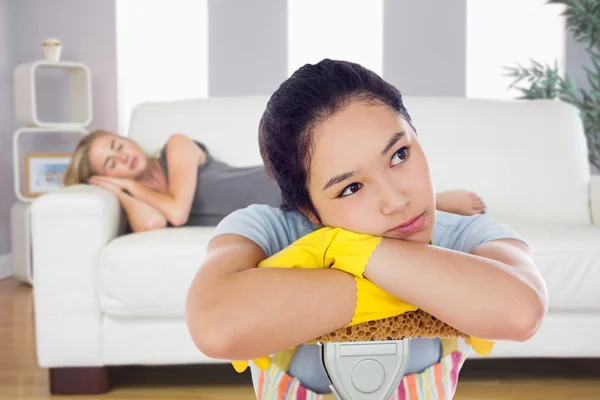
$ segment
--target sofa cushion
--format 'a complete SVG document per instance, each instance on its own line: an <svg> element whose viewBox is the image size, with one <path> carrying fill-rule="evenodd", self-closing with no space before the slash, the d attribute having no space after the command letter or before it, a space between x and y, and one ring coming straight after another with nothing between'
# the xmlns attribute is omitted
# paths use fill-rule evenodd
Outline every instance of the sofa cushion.
<svg viewBox="0 0 600 400"><path fill-rule="evenodd" d="M204 259L206 246L214 227L186 227L182 228L172 228L123 236L111 241L102 252L99 258L99 295L101 307L104 313L115 316L128 316L183 317L187 290L196 272ZM600 280L600 227L547 223L543 221L521 220L502 220L516 231L530 244L536 264L546 281L550 299L550 308L554 311L600 311L600 292L597 287Z"/></svg>
<svg viewBox="0 0 600 400"><path fill-rule="evenodd" d="M113 240L103 249L98 259L99 283L99 298L102 311L107 314L117 316L184 316L185 300L189 285L205 257L207 244L214 229L213 227L177 227L124 235Z"/></svg>
<svg viewBox="0 0 600 400"><path fill-rule="evenodd" d="M546 283L549 297L549 306L552 311L600 311L600 291L598 287L600 280L600 226L547 223L543 221L512 220L503 219L506 224L517 231L527 242L532 250L533 258Z"/></svg>

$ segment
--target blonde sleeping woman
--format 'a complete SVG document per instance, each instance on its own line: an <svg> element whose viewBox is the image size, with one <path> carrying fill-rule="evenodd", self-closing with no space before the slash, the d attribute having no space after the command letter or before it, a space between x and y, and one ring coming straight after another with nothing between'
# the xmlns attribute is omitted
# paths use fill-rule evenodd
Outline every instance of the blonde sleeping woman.
<svg viewBox="0 0 600 400"><path fill-rule="evenodd" d="M148 157L137 143L132 140L108 131L98 130L92 132L81 140L75 150L65 175L64 181L66 185L89 183L109 190L117 196L127 215L130 226L135 233L170 226L193 225L215 226L229 213L252 204L264 204L278 207L281 203L281 192L277 182L267 177L263 166L234 167L214 158L204 144L197 142L182 134L171 135L156 158ZM464 189L438 193L437 208L443 211L466 215L485 212L485 203L474 193Z"/></svg>
<svg viewBox="0 0 600 400"><path fill-rule="evenodd" d="M254 204L226 215L218 224L209 243L206 257L191 285L187 296L186 318L190 334L199 350L211 357L230 360L251 360L295 349L291 361L270 366L265 373L252 364L252 376L259 399L298 399L331 397L329 381L321 365L319 348L310 341L353 324L360 307L362 285L368 283L396 298L412 304L470 336L487 340L526 341L535 334L547 312L547 291L524 240L509 227L483 213L457 214L440 210L428 164L413 122L398 90L371 71L351 62L324 60L315 65L307 64L299 69L271 96L259 126L259 142L267 176L273 176L281 192L281 205ZM410 398L428 398L445 384L441 380L455 380L464 357L457 352L447 355L439 338L411 338L408 368L400 390L414 390ZM366 252L333 239L328 248L338 248L336 257L344 261L323 269L317 260L313 268L277 268L277 258L296 248L306 249L307 259L316 247L316 260L327 253L317 244L304 245L301 241L326 229L342 229L350 239L363 234L372 245ZM428 395L415 391L414 379L421 379ZM442 398L453 395L453 387ZM448 376L440 376L438 371L447 371Z"/></svg>

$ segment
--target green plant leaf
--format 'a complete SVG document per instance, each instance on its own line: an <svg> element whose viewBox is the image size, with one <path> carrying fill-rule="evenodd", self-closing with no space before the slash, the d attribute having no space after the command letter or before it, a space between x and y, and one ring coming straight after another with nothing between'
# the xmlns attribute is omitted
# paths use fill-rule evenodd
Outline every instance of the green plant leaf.
<svg viewBox="0 0 600 400"><path fill-rule="evenodd" d="M516 89L519 95L518 99L527 100L546 98L557 98L565 102L572 104L579 109L588 145L588 155L590 164L600 169L600 0L547 0L545 4L554 5L560 5L564 7L560 14L565 18L567 30L571 32L575 41L584 44L592 62L592 66L584 68L589 86L588 90L576 89L576 83L572 77L561 75L556 59L553 66L543 65L535 60L530 60L530 66L525 68L517 64L517 67L506 67L506 74L513 79L509 87Z"/></svg>

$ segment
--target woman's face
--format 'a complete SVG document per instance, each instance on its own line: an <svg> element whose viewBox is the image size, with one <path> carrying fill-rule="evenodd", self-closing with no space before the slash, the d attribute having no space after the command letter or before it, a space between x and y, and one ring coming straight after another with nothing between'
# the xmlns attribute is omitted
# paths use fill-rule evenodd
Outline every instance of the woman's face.
<svg viewBox="0 0 600 400"><path fill-rule="evenodd" d="M324 226L339 227L355 232L426 243L431 239L435 217L435 192L427 161L415 132L408 123L389 107L381 105L362 102L354 102L314 128L314 146L309 172L308 187L311 198ZM309 213L309 217L315 223L319 222Z"/></svg>
<svg viewBox="0 0 600 400"><path fill-rule="evenodd" d="M141 176L147 167L148 160L146 155L139 145L133 141L117 135L107 134L94 139L90 149L90 159L91 165L96 174L118 178L135 179Z"/></svg>

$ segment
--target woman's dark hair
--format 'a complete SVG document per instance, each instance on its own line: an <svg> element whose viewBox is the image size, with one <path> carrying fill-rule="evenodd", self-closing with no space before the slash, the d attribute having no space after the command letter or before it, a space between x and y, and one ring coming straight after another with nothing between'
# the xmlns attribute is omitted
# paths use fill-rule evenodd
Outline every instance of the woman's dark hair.
<svg viewBox="0 0 600 400"><path fill-rule="evenodd" d="M295 71L291 77L284 81L271 97L262 116L259 127L259 147L267 174L276 180L282 192L282 201L281 208L285 210L298 210L307 209L320 218L310 198L307 186L308 173L312 151L313 138L312 130L322 122L354 101L380 103L390 107L410 124L411 119L402 101L401 93L375 73L355 63L325 59L314 65L308 63Z"/></svg>

